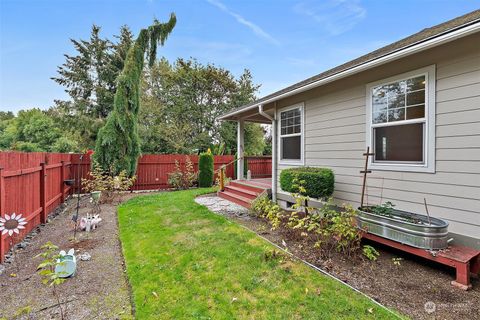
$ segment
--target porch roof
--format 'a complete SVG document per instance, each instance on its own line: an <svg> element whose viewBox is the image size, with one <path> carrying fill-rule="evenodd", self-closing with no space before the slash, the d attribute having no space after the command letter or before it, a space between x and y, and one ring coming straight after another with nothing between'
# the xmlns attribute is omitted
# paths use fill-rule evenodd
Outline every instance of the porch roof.
<svg viewBox="0 0 480 320"><path fill-rule="evenodd" d="M480 31L480 10L477 10L437 25L423 30L410 36L362 56L312 77L306 79L283 89L259 99L253 102L232 110L224 114L217 119L222 120L237 120L242 119L249 121L264 123L270 123L269 120L261 116L258 112L258 106L276 101L282 98L306 91L311 89L375 67L380 65L445 43L452 40Z"/></svg>

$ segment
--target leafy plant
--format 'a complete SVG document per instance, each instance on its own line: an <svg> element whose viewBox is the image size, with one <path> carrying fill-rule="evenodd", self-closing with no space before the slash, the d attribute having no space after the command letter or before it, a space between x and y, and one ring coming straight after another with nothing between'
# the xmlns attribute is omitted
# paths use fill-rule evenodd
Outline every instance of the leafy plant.
<svg viewBox="0 0 480 320"><path fill-rule="evenodd" d="M364 245L363 248L362 252L365 257L369 260L372 261L376 261L380 254L375 248L369 245Z"/></svg>
<svg viewBox="0 0 480 320"><path fill-rule="evenodd" d="M199 183L199 187L210 187L213 185L214 171L214 158L210 150L209 148L208 151L199 155L199 175L198 179Z"/></svg>
<svg viewBox="0 0 480 320"><path fill-rule="evenodd" d="M325 168L303 167L299 167L297 168L291 168L282 170L280 176L280 183L282 190L293 193L299 193L306 196L314 198L328 198L333 194L334 188L334 174L332 170ZM303 181L303 189L299 190L298 181Z"/></svg>
<svg viewBox="0 0 480 320"><path fill-rule="evenodd" d="M194 170L194 166L189 156L185 156L185 168L183 171L179 162L175 159L175 170L168 174L168 182L171 186L177 190L183 190L188 189L194 186L196 182L198 175Z"/></svg>
<svg viewBox="0 0 480 320"><path fill-rule="evenodd" d="M43 251L35 257L40 257L44 259L37 267L37 272L41 278L42 284L43 284L52 288L52 293L57 302L59 309L60 309L61 319L65 319L65 315L64 312L57 289L57 286L62 284L66 281L65 278L62 278L60 273L55 272L55 268L64 262L60 262L60 256L58 252L58 247L50 242L48 242L41 247Z"/></svg>
<svg viewBox="0 0 480 320"><path fill-rule="evenodd" d="M116 176L112 176L101 169L102 168L94 163L90 172L87 179L82 179L82 187L86 192L100 191L102 192L101 203L112 203L120 192L126 191L130 189L133 185L136 179L136 176L128 177L126 171L122 171Z"/></svg>
<svg viewBox="0 0 480 320"><path fill-rule="evenodd" d="M265 195L260 196L252 203L251 210L252 214L258 217L267 219L272 226L272 229L283 228L292 235L296 235L309 240L307 243L313 242L314 246L319 249L322 254L328 256L333 249L349 256L360 248L361 232L356 226L355 219L357 212L352 206L346 205L339 207L336 206L331 198L320 208L309 207L310 198L306 195L305 181L294 178L292 184L297 192L291 194L295 201L291 207L292 211L288 212L281 209L278 205L274 203Z"/></svg>
<svg viewBox="0 0 480 320"><path fill-rule="evenodd" d="M262 218L264 218L268 220L272 226L272 229L275 229L279 227L284 216L284 212L279 205L270 200L267 194L263 194L253 201L250 211L252 215Z"/></svg>
<svg viewBox="0 0 480 320"><path fill-rule="evenodd" d="M357 250L360 246L361 234L359 230L356 226L355 219L357 213L355 209L350 205L344 205L340 211L335 211L336 213L331 219L331 229L332 237L336 243L337 250L349 255Z"/></svg>
<svg viewBox="0 0 480 320"><path fill-rule="evenodd" d="M394 208L395 206L392 202L388 201L380 205L376 205L372 206L369 208L369 212L370 212L377 215L389 217L392 217Z"/></svg>

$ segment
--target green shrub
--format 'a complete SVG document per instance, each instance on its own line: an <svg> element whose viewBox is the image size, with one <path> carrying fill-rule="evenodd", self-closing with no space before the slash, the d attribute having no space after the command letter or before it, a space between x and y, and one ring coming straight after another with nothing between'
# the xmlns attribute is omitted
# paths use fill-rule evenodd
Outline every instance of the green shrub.
<svg viewBox="0 0 480 320"><path fill-rule="evenodd" d="M363 255L368 259L372 261L376 261L380 254L375 248L369 245L364 245L363 248Z"/></svg>
<svg viewBox="0 0 480 320"><path fill-rule="evenodd" d="M267 219L270 223L272 225L272 229L276 229L280 226L283 215L283 211L278 204L274 203L268 196L267 194L263 194L253 201L250 209L250 213L254 216Z"/></svg>
<svg viewBox="0 0 480 320"><path fill-rule="evenodd" d="M297 168L293 168L282 170L280 177L280 182L282 190L289 192L297 192L309 197L316 198L328 198L333 194L334 188L334 175L332 170L325 168L303 167L299 167ZM303 186L306 192L299 192L299 185Z"/></svg>
<svg viewBox="0 0 480 320"><path fill-rule="evenodd" d="M175 171L168 173L168 182L170 186L177 190L185 190L190 188L194 186L196 182L197 178L197 174L194 170L194 166L189 156L185 156L185 167L186 168L182 169L180 163L175 159Z"/></svg>
<svg viewBox="0 0 480 320"><path fill-rule="evenodd" d="M199 159L199 174L198 179L199 187L210 187L213 185L214 173L214 158L210 150L210 148L207 152L200 154Z"/></svg>

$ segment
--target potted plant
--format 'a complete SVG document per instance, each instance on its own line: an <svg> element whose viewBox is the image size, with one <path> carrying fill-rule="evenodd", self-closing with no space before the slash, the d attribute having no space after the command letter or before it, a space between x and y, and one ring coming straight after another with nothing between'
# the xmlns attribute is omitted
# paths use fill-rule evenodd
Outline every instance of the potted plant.
<svg viewBox="0 0 480 320"><path fill-rule="evenodd" d="M442 249L448 247L448 222L441 219L435 218L425 215L395 209L393 203L388 201L381 205L365 206L358 208L357 222L359 227L369 233L415 247L432 250L437 249Z"/></svg>
<svg viewBox="0 0 480 320"><path fill-rule="evenodd" d="M93 200L98 203L100 199L101 193L101 191L92 191L90 194Z"/></svg>

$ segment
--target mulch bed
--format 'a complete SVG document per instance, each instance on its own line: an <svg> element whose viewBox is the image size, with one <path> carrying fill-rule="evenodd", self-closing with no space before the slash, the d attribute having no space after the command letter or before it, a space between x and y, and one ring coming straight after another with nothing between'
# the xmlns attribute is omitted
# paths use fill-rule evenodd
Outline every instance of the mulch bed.
<svg viewBox="0 0 480 320"><path fill-rule="evenodd" d="M386 306L391 307L415 319L480 319L480 282L477 278L473 282L473 290L466 292L452 286L449 282L455 278L454 271L443 266L401 252L388 249L374 243L368 243L376 248L380 252L380 256L377 261L373 262L364 259L360 255L348 258L335 252L326 260L319 257L318 251L309 246L305 246L304 241L288 239L286 232L270 230L268 223L255 219L240 219L234 216L235 220L280 246L283 239L287 244L288 250L296 256L309 262L327 271L343 281L365 293ZM436 311L430 314L426 312L425 307L426 302L434 302ZM402 258L399 265L393 263L393 258Z"/></svg>
<svg viewBox="0 0 480 320"><path fill-rule="evenodd" d="M100 216L103 220L97 229L89 233L81 231L77 233L77 239L73 242L73 232L71 224L71 218L76 209L77 198L70 198L63 210L47 224L36 229L35 234L24 249L18 249L13 263L2 265L6 268L0 278L0 319L60 319L59 309L49 287L45 287L36 273L36 268L42 258L33 258L41 252L40 247L48 241L67 251L71 248L75 248L77 259L77 273L63 284L58 287L66 314L66 319L133 319L128 285L124 270L124 265L118 235L116 212L116 204L105 204L101 206ZM87 212L91 212L92 206L87 197L82 197L81 201L80 216L84 216ZM80 261L77 256L86 252L91 255L91 261ZM122 196L122 201L134 196L127 194ZM13 278L10 274L17 274Z"/></svg>
<svg viewBox="0 0 480 320"><path fill-rule="evenodd" d="M456 279L454 270L438 264L373 243L367 241L363 243L372 245L381 253L377 261L369 261L360 254L350 257L334 252L327 258L321 258L319 252L310 245L306 244L304 239L294 239L284 230L272 230L269 224L264 220L246 215L234 215L221 212L222 214L282 247L283 240L287 245L287 249L297 257L309 262L327 271L336 277L363 292L384 305L397 310L413 319L480 319L480 279L472 279L473 289L469 291L463 291L450 285L450 281ZM426 302L429 308L434 303L435 311L428 313L425 307ZM393 258L400 258L398 265L394 263Z"/></svg>

